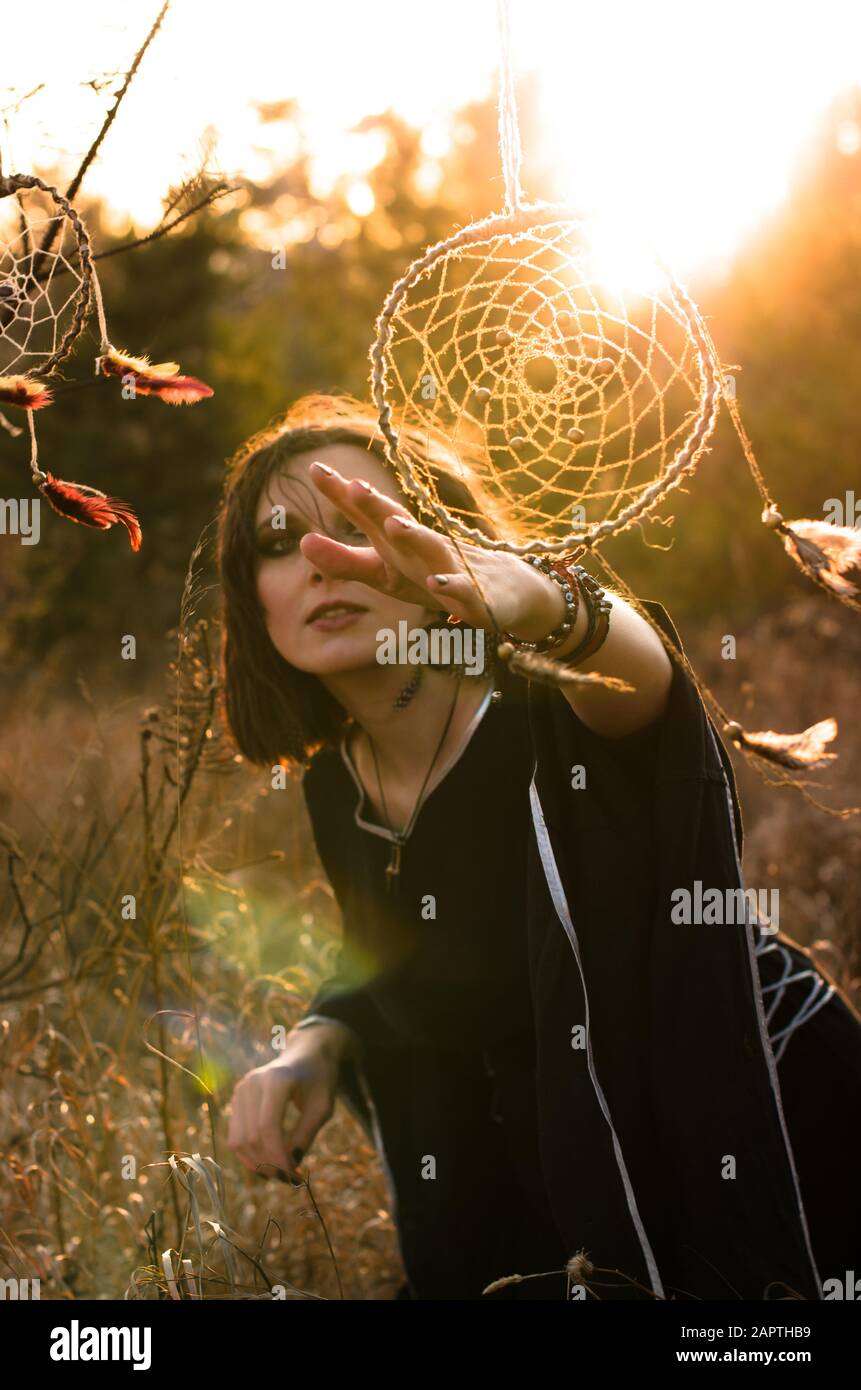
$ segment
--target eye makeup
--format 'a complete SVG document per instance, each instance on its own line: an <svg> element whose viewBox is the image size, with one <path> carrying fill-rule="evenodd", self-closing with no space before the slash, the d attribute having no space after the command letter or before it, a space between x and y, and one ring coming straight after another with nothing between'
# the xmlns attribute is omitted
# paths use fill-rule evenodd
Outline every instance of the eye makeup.
<svg viewBox="0 0 861 1390"><path fill-rule="evenodd" d="M300 519L287 513L284 526L274 527L271 520L263 521L257 528L255 534L255 548L258 553L265 555L279 555L291 553L297 549L302 536L315 528L310 528ZM324 531L323 534L333 534L333 538L341 540L346 544L367 545L367 535L348 520L341 515L335 524L334 534L330 531Z"/></svg>

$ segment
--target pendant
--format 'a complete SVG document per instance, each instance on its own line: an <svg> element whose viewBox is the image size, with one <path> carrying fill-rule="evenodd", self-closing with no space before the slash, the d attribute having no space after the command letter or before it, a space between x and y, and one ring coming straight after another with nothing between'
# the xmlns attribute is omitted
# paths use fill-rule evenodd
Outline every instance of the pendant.
<svg viewBox="0 0 861 1390"><path fill-rule="evenodd" d="M393 842L389 862L386 868L386 885L387 891L392 891L396 885L400 870L402 842L400 840Z"/></svg>

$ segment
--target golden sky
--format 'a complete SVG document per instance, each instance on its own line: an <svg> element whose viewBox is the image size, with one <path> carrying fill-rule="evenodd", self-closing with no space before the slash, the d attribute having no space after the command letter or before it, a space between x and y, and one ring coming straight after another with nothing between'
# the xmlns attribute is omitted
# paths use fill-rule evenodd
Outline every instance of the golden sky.
<svg viewBox="0 0 861 1390"><path fill-rule="evenodd" d="M861 81L861 5L855 0L724 0L717 6L686 0L511 0L515 71L538 73L543 152L559 171L562 192L652 236L682 274L704 267L719 268L751 228L784 197L797 158L835 94ZM120 226L144 230L158 219L165 186L193 166L201 137L208 128L217 133L222 170L263 181L290 151L288 127L256 122L253 104L297 97L314 154L314 191L323 195L337 176L353 175L353 209L360 214L368 200L361 176L381 153L371 138L347 133L359 118L392 106L424 130L427 154L442 153L457 106L495 91L497 40L495 0L335 0L298 4L289 0L175 0L86 186L109 201ZM107 97L82 84L103 71L124 67L157 12L158 2L133 6L98 0L76 4L40 0L38 36L25 6L5 6L0 64L1 104L43 82L46 87L13 117L3 156L20 170L42 169L60 155L69 172L99 125ZM847 125L839 136L844 153L853 154L861 134Z"/></svg>

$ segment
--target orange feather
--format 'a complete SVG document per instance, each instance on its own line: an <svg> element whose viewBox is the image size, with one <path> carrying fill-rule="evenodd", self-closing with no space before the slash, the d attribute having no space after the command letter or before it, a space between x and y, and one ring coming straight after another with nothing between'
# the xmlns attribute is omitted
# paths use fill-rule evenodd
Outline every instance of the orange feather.
<svg viewBox="0 0 861 1390"><path fill-rule="evenodd" d="M207 384L191 376L180 375L179 364L171 362L151 364L146 357L136 357L112 347L97 359L97 372L103 375L130 378L136 394L157 396L166 403L174 405L191 404L211 396L215 393Z"/></svg>
<svg viewBox="0 0 861 1390"><path fill-rule="evenodd" d="M0 376L0 404L16 405L26 409L36 410L51 404L53 398L50 389L42 383L26 375L12 375L10 376Z"/></svg>

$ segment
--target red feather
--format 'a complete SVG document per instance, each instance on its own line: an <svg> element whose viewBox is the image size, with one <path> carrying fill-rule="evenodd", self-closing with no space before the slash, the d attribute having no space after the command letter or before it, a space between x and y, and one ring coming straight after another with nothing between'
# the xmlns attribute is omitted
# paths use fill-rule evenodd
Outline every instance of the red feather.
<svg viewBox="0 0 861 1390"><path fill-rule="evenodd" d="M131 549L135 552L141 549L142 532L139 522L132 508L126 503L89 486L58 479L49 473L38 489L57 513L81 524L100 529L108 529L118 522L124 525L129 533Z"/></svg>
<svg viewBox="0 0 861 1390"><path fill-rule="evenodd" d="M193 404L200 400L213 396L213 389L200 380L190 376L162 377L154 375L147 377L135 375L134 383L137 394L144 395L156 395L166 403L174 405Z"/></svg>
<svg viewBox="0 0 861 1390"><path fill-rule="evenodd" d="M179 366L175 363L150 364L146 357L134 357L113 348L97 359L97 369L101 374L130 380L136 395L154 395L171 405L191 404L214 395L213 389L199 379L189 376L179 375Z"/></svg>

